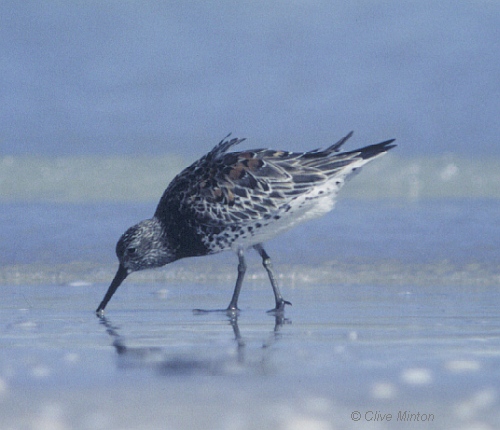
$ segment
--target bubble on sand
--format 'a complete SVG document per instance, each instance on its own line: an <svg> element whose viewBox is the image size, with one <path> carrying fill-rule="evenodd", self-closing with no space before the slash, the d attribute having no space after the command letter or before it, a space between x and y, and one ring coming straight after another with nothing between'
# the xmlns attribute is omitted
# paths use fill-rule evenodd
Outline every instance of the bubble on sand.
<svg viewBox="0 0 500 430"><path fill-rule="evenodd" d="M481 418L481 413L486 409L493 407L498 397L496 391L491 388L486 388L475 393L467 399L455 405L455 413L461 420L469 420L476 417Z"/></svg>
<svg viewBox="0 0 500 430"><path fill-rule="evenodd" d="M168 289L164 288L156 291L155 294L156 295L158 299L167 299L169 293Z"/></svg>
<svg viewBox="0 0 500 430"><path fill-rule="evenodd" d="M392 384L388 382L378 382L372 385L371 393L372 397L379 399L388 399L392 398L396 395L397 391L396 387Z"/></svg>
<svg viewBox="0 0 500 430"><path fill-rule="evenodd" d="M479 362L474 360L451 360L445 363L445 368L450 371L457 373L468 372L472 372L480 370L481 366Z"/></svg>
<svg viewBox="0 0 500 430"><path fill-rule="evenodd" d="M73 281L68 283L68 286L73 287L88 287L94 285L90 282L81 280L76 280L78 281Z"/></svg>
<svg viewBox="0 0 500 430"><path fill-rule="evenodd" d="M51 371L47 366L41 365L35 365L32 370L32 374L35 378L40 379L46 378L50 375Z"/></svg>
<svg viewBox="0 0 500 430"><path fill-rule="evenodd" d="M423 385L428 384L432 382L432 374L430 370L423 368L411 368L403 371L401 375L401 378L405 383L415 385Z"/></svg>
<svg viewBox="0 0 500 430"><path fill-rule="evenodd" d="M74 363L80 360L79 354L73 352L69 352L64 355L64 361L70 363Z"/></svg>
<svg viewBox="0 0 500 430"><path fill-rule="evenodd" d="M16 323L15 326L17 327L24 330L32 330L36 328L38 326L36 322L32 321L22 321L24 322Z"/></svg>
<svg viewBox="0 0 500 430"><path fill-rule="evenodd" d="M348 339L351 341L357 341L358 339L358 333L355 331L353 330L348 333Z"/></svg>

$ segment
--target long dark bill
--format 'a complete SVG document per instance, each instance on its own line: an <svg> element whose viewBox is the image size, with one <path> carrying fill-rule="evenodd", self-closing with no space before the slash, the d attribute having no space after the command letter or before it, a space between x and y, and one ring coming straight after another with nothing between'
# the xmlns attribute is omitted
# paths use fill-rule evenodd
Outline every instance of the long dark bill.
<svg viewBox="0 0 500 430"><path fill-rule="evenodd" d="M127 269L120 264L117 272L103 299L98 307L96 311L97 314L102 314L107 304L117 289L121 284L126 277L127 277L128 273Z"/></svg>

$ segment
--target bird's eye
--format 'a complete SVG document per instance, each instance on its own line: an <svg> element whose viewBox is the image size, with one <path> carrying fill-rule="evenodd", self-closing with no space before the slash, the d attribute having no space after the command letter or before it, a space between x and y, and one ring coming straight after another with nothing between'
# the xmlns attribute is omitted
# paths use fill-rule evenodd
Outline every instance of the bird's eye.
<svg viewBox="0 0 500 430"><path fill-rule="evenodd" d="M130 255L134 255L136 252L136 248L132 247L128 247L130 248L127 248L127 254Z"/></svg>

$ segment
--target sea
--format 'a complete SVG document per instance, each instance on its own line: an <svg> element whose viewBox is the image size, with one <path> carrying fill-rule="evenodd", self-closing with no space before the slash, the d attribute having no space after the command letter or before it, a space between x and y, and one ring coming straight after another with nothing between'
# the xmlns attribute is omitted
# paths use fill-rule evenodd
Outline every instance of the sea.
<svg viewBox="0 0 500 430"><path fill-rule="evenodd" d="M0 156L0 429L309 429L500 429L500 158L470 159L449 155L413 159L390 153L363 168L342 190L334 210L322 218L302 225L266 243L284 298L292 303L281 318L265 312L275 305L271 289L258 255L249 249L247 275L240 298L241 313L232 317L223 312L193 312L193 309L221 310L229 303L237 272L237 258L232 252L182 260L159 269L130 274L109 303L104 317L94 313L117 269L115 242L128 227L151 216L167 183L190 162L175 154L158 156L75 156L61 157Z"/></svg>

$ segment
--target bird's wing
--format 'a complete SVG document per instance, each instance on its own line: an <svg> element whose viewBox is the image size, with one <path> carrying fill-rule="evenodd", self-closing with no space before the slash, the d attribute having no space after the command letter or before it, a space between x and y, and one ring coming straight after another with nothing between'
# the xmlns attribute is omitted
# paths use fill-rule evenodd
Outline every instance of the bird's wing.
<svg viewBox="0 0 500 430"><path fill-rule="evenodd" d="M318 150L299 153L261 149L230 153L226 152L228 148L242 141L238 139L223 140L210 152L178 175L172 182L165 192L177 206L180 213L195 218L197 223L214 226L219 225L243 224L271 218L288 207L293 199L338 176L342 179L339 183L338 188L342 185L344 177L348 174L346 166L353 165L360 160L367 160L391 148L389 141L354 151L339 153L338 149L351 134L325 150Z"/></svg>

